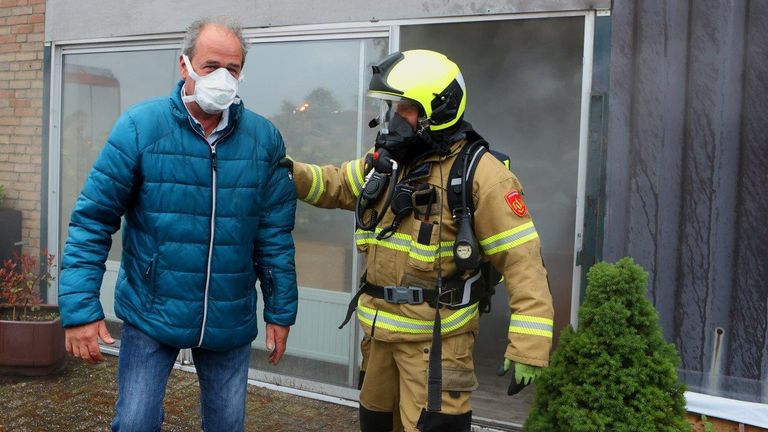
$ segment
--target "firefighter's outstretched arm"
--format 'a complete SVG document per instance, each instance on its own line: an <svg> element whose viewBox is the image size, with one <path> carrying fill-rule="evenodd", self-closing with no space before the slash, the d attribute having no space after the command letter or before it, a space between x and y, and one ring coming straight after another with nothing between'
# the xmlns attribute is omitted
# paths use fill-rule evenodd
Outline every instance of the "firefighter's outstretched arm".
<svg viewBox="0 0 768 432"><path fill-rule="evenodd" d="M345 162L339 167L328 165L322 166L301 162L286 158L280 163L291 168L298 198L316 207L329 208L340 208L350 210L354 210L357 199L363 187L366 170L365 157Z"/></svg>

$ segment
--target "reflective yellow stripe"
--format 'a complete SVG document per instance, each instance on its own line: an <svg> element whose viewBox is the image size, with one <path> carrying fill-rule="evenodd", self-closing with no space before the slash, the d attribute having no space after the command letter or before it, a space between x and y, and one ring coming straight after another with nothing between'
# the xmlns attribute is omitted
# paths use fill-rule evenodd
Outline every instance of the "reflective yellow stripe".
<svg viewBox="0 0 768 432"><path fill-rule="evenodd" d="M372 327L375 319L375 327L384 329L396 332L414 334L428 334L433 332L434 320L419 320L373 309L363 306L358 302L357 314L358 320ZM454 331L462 327L478 315L478 304L474 304L457 310L450 315L441 319L441 333L446 333Z"/></svg>
<svg viewBox="0 0 768 432"><path fill-rule="evenodd" d="M312 175L312 181L309 192L303 200L308 203L313 204L317 203L321 198L325 190L324 179L323 181L322 169L318 165L308 164L310 170Z"/></svg>
<svg viewBox="0 0 768 432"><path fill-rule="evenodd" d="M509 332L522 334L542 336L552 338L553 336L553 319L517 314L512 314L510 321Z"/></svg>
<svg viewBox="0 0 768 432"><path fill-rule="evenodd" d="M364 180L363 177L362 168L361 164L364 162L362 160L350 161L352 162L347 163L346 167L348 182L353 193L355 197L359 196L361 192Z"/></svg>
<svg viewBox="0 0 768 432"><path fill-rule="evenodd" d="M366 231L358 229L355 234L355 240L357 245L371 244L402 252L407 252L410 258L427 263L433 263L437 257L452 257L454 242L446 241L440 243L440 250L438 254L437 245L424 245L416 241L409 235L401 233L396 233L390 238L379 240L376 239L377 234L381 232L382 228L377 228L375 232Z"/></svg>
<svg viewBox="0 0 768 432"><path fill-rule="evenodd" d="M491 255L518 246L538 237L536 230L532 222L529 221L517 227L489 237L480 241L480 243L486 255Z"/></svg>

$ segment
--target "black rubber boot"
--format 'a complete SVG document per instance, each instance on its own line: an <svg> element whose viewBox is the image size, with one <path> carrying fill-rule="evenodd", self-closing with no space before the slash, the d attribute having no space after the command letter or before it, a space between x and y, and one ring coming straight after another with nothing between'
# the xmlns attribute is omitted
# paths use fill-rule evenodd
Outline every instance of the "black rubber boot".
<svg viewBox="0 0 768 432"><path fill-rule="evenodd" d="M423 432L471 432L471 425L472 411L466 413L456 415L444 414L440 412L429 412L423 409L417 424L417 428Z"/></svg>
<svg viewBox="0 0 768 432"><path fill-rule="evenodd" d="M362 370L359 373L359 379L357 389L360 390L361 390L366 372Z"/></svg>
<svg viewBox="0 0 768 432"><path fill-rule="evenodd" d="M361 432L391 432L393 429L393 412L379 412L366 409L364 406L360 405L359 410L359 415Z"/></svg>

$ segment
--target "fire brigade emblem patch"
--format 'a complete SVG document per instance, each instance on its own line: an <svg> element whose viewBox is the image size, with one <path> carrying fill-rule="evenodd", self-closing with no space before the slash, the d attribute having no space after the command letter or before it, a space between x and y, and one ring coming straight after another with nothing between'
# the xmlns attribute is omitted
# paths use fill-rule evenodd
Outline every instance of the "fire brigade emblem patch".
<svg viewBox="0 0 768 432"><path fill-rule="evenodd" d="M513 191L504 196L507 203L512 210L517 216L522 217L526 215L527 210L521 194L517 191Z"/></svg>

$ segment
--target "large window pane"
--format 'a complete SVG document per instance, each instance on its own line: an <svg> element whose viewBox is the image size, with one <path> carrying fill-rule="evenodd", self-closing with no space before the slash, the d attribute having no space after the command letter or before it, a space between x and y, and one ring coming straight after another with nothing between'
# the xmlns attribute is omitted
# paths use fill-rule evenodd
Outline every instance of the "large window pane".
<svg viewBox="0 0 768 432"><path fill-rule="evenodd" d="M583 17L411 26L401 28L401 49L427 48L442 52L458 63L465 79L468 99L465 117L493 148L511 156L511 168L525 187L525 199L542 241L542 249L555 305L555 326L557 330L568 324L573 274L580 108L584 21ZM491 314L483 315L475 352L476 366L480 387L472 396L475 416L520 423L525 419L533 394L530 388L512 399L505 395L510 378L498 378L495 372L503 359L510 313L505 289L497 289Z"/></svg>
<svg viewBox="0 0 768 432"><path fill-rule="evenodd" d="M336 164L357 157L359 144L358 134L364 126L360 120L374 116L371 102L363 96L371 72L364 57L384 55L385 41L324 41L257 44L251 47L245 69L246 76L240 92L248 107L271 120L282 133L289 154L296 159L321 165ZM352 284L351 277L353 243L352 238L354 224L351 212L318 209L302 203L298 209L295 235L300 286L350 292ZM365 148L373 145L372 133L365 126ZM363 67L365 76L360 74Z"/></svg>
<svg viewBox="0 0 768 432"><path fill-rule="evenodd" d="M376 132L366 127L368 120L378 114L378 106L365 96L372 63L386 55L387 43L386 39L366 39L255 44L251 46L245 69L246 76L240 92L247 107L268 118L279 128L285 140L288 153L297 160L320 164L338 164L356 157L373 145ZM298 207L295 232L297 269L300 288L299 316L290 336L287 355L278 367L268 371L346 386L351 385L349 368L353 366L353 322L342 330L336 328L346 312L351 290L357 285L353 280L354 240L354 220L351 211L318 209L301 202ZM254 367L263 368L264 335L262 331L254 343L255 353Z"/></svg>
<svg viewBox="0 0 768 432"><path fill-rule="evenodd" d="M72 209L90 170L118 116L130 106L148 98L168 95L179 76L177 62L178 50L155 50L125 52L74 54L64 55L64 72L62 82L60 222L60 239L59 252L61 256L65 242ZM114 236L101 293L101 301L108 320L117 320L113 309L115 280L121 253L121 235L119 231Z"/></svg>

